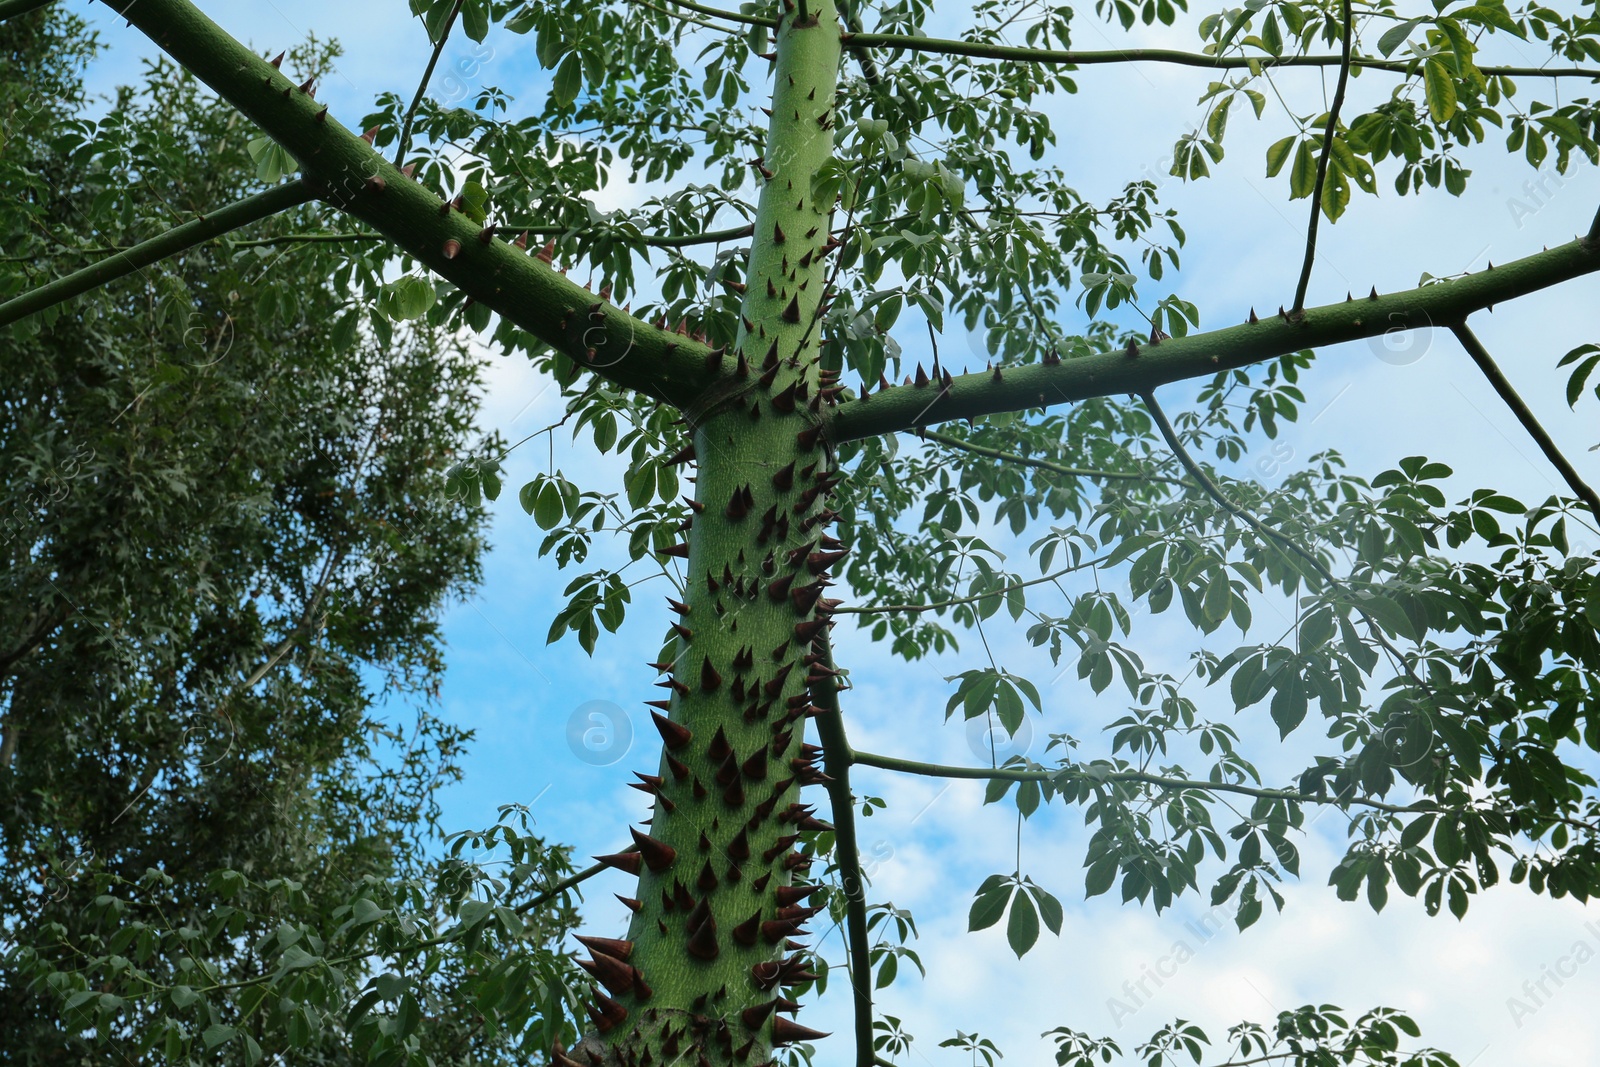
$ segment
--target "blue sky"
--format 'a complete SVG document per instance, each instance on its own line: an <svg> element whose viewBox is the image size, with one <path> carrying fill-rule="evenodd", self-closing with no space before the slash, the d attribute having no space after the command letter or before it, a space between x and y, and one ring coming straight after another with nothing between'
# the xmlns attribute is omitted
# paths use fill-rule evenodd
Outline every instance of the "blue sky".
<svg viewBox="0 0 1600 1067"><path fill-rule="evenodd" d="M890 803L859 829L875 878L874 897L915 911L930 978L904 977L880 1002L919 1036L907 1063L963 1063L936 1044L959 1028L993 1037L1012 1062L1049 1062L1040 1032L1062 1024L1132 1043L1180 1014L1220 1036L1228 1024L1308 1002L1409 1008L1430 1040L1477 1067L1585 1062L1599 1043L1600 912L1506 886L1475 901L1465 921L1425 918L1419 903L1397 896L1382 915L1337 901L1323 879L1342 851L1345 825L1336 811L1316 818L1301 845L1306 882L1285 886L1288 907L1241 934L1187 898L1163 915L1107 897L1083 901L1081 863L1086 834L1076 810L1044 809L1022 829L1022 866L1066 903L1066 927L1017 963L997 930L965 934L971 892L987 874L1012 870L1018 849L1014 806L983 807L980 785L901 779L859 767L855 787ZM626 772L655 769L658 746L640 701L651 697L665 583L639 585L628 623L587 657L571 640L547 647L544 635L570 576L536 555L541 533L516 504L515 487L553 465L591 486L620 489L620 465L558 435L510 456L482 591L447 615L449 662L442 712L478 732L463 782L443 795L447 828L488 826L501 803L529 803L543 833L586 854L614 851L646 808ZM1288 203L1285 181L1264 178L1263 153L1285 122L1233 120L1226 158L1213 179L1189 186L1164 176L1171 143L1204 113L1194 104L1208 77L1192 69L1144 67L1082 70L1078 95L1050 104L1064 164L1090 200L1104 200L1141 173L1160 179L1163 206L1176 206L1190 238L1183 269L1165 284L1200 307L1207 328L1288 302L1303 246L1305 203ZM1491 485L1532 501L1559 490L1559 482L1448 334L1435 332L1394 345L1359 343L1326 350L1305 380L1306 412L1274 442L1256 441L1240 468L1270 481L1324 448L1339 448L1355 471L1370 476L1405 455L1426 454L1454 466L1453 493ZM1463 198L1435 195L1358 197L1340 224L1325 228L1309 303L1414 286L1424 270L1440 276L1512 259L1585 230L1600 198L1593 168L1542 178L1492 144L1469 155L1475 174ZM212 2L200 6L259 50L288 48L311 31L340 39L347 55L319 94L352 126L380 91L411 92L426 55L426 40L400 0ZM1474 327L1536 412L1592 481L1600 481L1594 402L1568 412L1554 364L1561 353L1600 334L1595 282L1586 280L1477 316ZM839 628L835 641L854 686L844 706L855 747L954 764L976 759L962 724L942 722L948 675L972 665L974 651L908 667ZM1099 747L1098 728L1123 710L1114 689L1099 697L998 621L986 634L1000 664L1039 681L1046 704L1030 752L1041 759L1045 734L1065 731ZM560 418L554 391L523 363L496 355L484 421L512 441ZM520 38L497 35L475 78L535 101L545 82ZM70 2L99 24L111 50L94 71L97 87L133 78L149 43L82 0ZM1270 783L1295 770L1306 745L1280 750L1260 714L1233 715L1200 690L1204 707L1236 724ZM1138 620L1133 637L1145 657L1182 673L1196 635L1170 615ZM621 925L624 878L591 882L588 927L602 933ZM1321 111L1321 75L1283 75L1284 93L1302 114ZM1089 49L1127 42L1084 11L1075 23L1076 43ZM834 997L806 1014L809 1025L847 1032L847 999ZM1138 44L1188 46L1193 32L1183 28L1142 32ZM1381 98L1392 84L1369 74L1351 86L1356 102ZM637 203L650 190L619 185L601 208ZM981 345L947 341L943 348L983 361ZM445 72L472 47L465 39L445 52ZM1223 630L1206 647L1222 652L1242 638ZM1175 408L1193 391L1172 386L1162 396ZM923 337L913 329L899 339L914 357ZM823 1063L840 1059L839 1040L824 1045ZM597 558L621 558L613 546L597 542ZM1275 608L1257 610L1264 635ZM1523 984L1545 982L1535 1002Z"/></svg>

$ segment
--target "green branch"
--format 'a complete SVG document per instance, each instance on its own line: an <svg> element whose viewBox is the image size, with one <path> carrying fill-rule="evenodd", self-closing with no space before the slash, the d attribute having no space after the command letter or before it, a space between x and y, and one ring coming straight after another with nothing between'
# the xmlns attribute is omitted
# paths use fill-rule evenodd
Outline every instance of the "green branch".
<svg viewBox="0 0 1600 1067"><path fill-rule="evenodd" d="M835 856L845 897L847 939L851 982L855 993L855 1030L857 1067L872 1067L874 1054L873 1037L872 972L866 908L866 884L861 868L848 769L855 757L849 745L843 725L837 687L830 677L812 688L812 699L824 712L814 720L823 752L826 773L832 780L827 784L835 836ZM824 657L820 665L826 672L834 669L830 640L825 629L816 642Z"/></svg>
<svg viewBox="0 0 1600 1067"><path fill-rule="evenodd" d="M573 282L539 259L495 237L495 230L476 224L388 162L363 138L355 136L266 61L225 32L187 0L106 0L107 6L135 26L178 63L238 109L297 159L315 195L376 229L407 254L495 312L614 384L681 406L703 396L713 372L706 367L707 346L639 320Z"/></svg>
<svg viewBox="0 0 1600 1067"><path fill-rule="evenodd" d="M1253 71L1289 67L1339 67L1344 60L1339 55L1269 56L1219 56L1165 49L1137 48L1093 51L1068 51L1009 46L981 42L869 33L847 34L841 39L847 49L893 49L1042 64L1080 66L1148 62L1214 69L1248 69ZM1600 78L1600 69L1502 66L1479 67L1484 76ZM1355 56L1349 64L1354 68L1385 71L1413 76L1421 75L1418 61L1377 59L1369 56ZM733 17L719 12L718 17Z"/></svg>
<svg viewBox="0 0 1600 1067"><path fill-rule="evenodd" d="M1338 68L1347 61L1340 55L1271 56L1213 55L1170 49L1139 48L1077 51L1032 48L973 41L890 34L855 32L860 20L851 18L850 31L841 35L843 47L860 52L878 49L910 51L1052 65L1085 66L1148 62L1212 69L1248 69L1252 71L1289 67ZM1486 66L1477 68L1486 76L1600 79L1600 70L1580 67L1562 68L1515 66ZM688 0L670 0L678 6L714 18L745 25L775 27L778 23L772 18L716 8ZM1421 62L1413 60L1393 60L1367 56L1351 56L1349 67L1421 76Z"/></svg>
<svg viewBox="0 0 1600 1067"><path fill-rule="evenodd" d="M1287 555L1292 555L1304 562L1331 587L1347 594L1351 591L1316 554L1291 536L1262 521L1249 511L1233 502L1201 467L1186 448L1150 390L1139 394L1163 438L1206 495L1225 511L1249 527L1265 540L1273 542ZM1394 662L1417 688L1433 697L1432 689L1416 672L1415 668L1389 639L1369 612L1357 601L1351 605L1365 623L1374 641L1392 657Z"/></svg>
<svg viewBox="0 0 1600 1067"><path fill-rule="evenodd" d="M667 248L711 244L751 237L754 231L753 223L740 226L688 235L652 235L642 234L634 238L615 237L620 242ZM532 237L557 237L571 234L581 236L584 231L571 227L549 226L520 226L513 224L505 224L494 227L498 235L513 235L525 232Z"/></svg>
<svg viewBox="0 0 1600 1067"><path fill-rule="evenodd" d="M1344 101L1351 67L1353 21L1349 0L1342 0L1342 30L1340 64L1335 93L1328 113L1311 196L1311 204L1303 263L1290 314L1296 317L1302 311L1314 263L1320 217L1323 210L1323 196L1338 123L1338 117Z"/></svg>
<svg viewBox="0 0 1600 1067"><path fill-rule="evenodd" d="M426 95L427 89L455 22L463 5L464 0L455 1L440 31L439 38L435 43L412 100L404 116L393 161L395 166L404 166L406 152L410 147L414 120Z"/></svg>
<svg viewBox="0 0 1600 1067"><path fill-rule="evenodd" d="M226 233L314 200L313 192L302 182L292 181L243 199L176 227L102 261L24 293L0 305L0 327L49 307L61 303Z"/></svg>
<svg viewBox="0 0 1600 1067"><path fill-rule="evenodd" d="M1600 240L1585 237L1498 267L1414 289L1311 308L1291 322L1276 317L1125 350L1062 361L956 376L949 385L895 386L836 407L828 421L828 436L837 443L958 419L1037 408L1096 397L1147 392L1160 385L1249 365L1303 350L1382 335L1395 329L1414 329L1461 322L1470 313L1600 270Z"/></svg>
<svg viewBox="0 0 1600 1067"><path fill-rule="evenodd" d="M716 243L749 237L754 230L750 225L708 232L696 235L643 235L633 238L617 238L621 241L653 247L673 248ZM316 234L293 234L277 237L232 242L234 248L265 247L297 243L338 243L348 241L388 241L386 235L374 232L336 232ZM497 225L494 232L503 236L526 233L531 237L549 238L569 235L582 236L584 231L562 226L533 226ZM121 251L121 249L101 249L97 251Z"/></svg>
<svg viewBox="0 0 1600 1067"><path fill-rule="evenodd" d="M1584 502L1596 519L1600 522L1600 495L1584 481L1581 475L1561 451L1511 385L1480 341L1465 323L1457 323L1450 328L1484 375L1505 405L1511 410L1525 430L1535 441L1547 459L1555 466L1576 496Z"/></svg>
<svg viewBox="0 0 1600 1067"><path fill-rule="evenodd" d="M1421 801L1408 805L1399 805L1364 797L1345 797L1306 793L1296 790L1256 787L1235 783L1200 781L1134 771L1108 771L1103 774L1070 767L1057 770L1012 767L992 768L939 765L859 751L854 751L854 762L858 765L925 776L953 779L993 780L1046 782L1058 785L1071 780L1144 784L1168 789L1223 792L1257 798L1312 804L1332 804L1344 807L1354 805L1394 814L1418 813L1437 809Z"/></svg>
<svg viewBox="0 0 1600 1067"><path fill-rule="evenodd" d="M1045 460L1022 456L1000 450L963 441L935 431L924 431L920 436L927 440L931 440L962 451L985 456L1013 464L1045 470L1071 477L1083 477L1105 480L1126 480L1163 483L1187 487L1192 484L1180 478L1136 471L1111 471L1094 468L1069 467Z"/></svg>
<svg viewBox="0 0 1600 1067"><path fill-rule="evenodd" d="M0 21L26 14L47 6L55 0L0 0Z"/></svg>
<svg viewBox="0 0 1600 1067"><path fill-rule="evenodd" d="M516 906L513 910L520 915L524 915L608 869L605 864L597 863L562 880L532 898ZM637 844L629 844L626 848L619 849L619 853L628 853L637 851Z"/></svg>
<svg viewBox="0 0 1600 1067"><path fill-rule="evenodd" d="M1013 583L985 592L938 602L916 605L910 604L852 607L842 606L835 609L835 614L855 614L866 615L896 613L918 613L933 610L938 610L991 598L1002 597L1010 591L1052 582L1070 573L1095 566L1103 562L1108 557L1098 557L1057 570L1038 578Z"/></svg>
<svg viewBox="0 0 1600 1067"><path fill-rule="evenodd" d="M709 16L741 24L766 27L774 30L778 25L777 20L763 16L745 14L707 6L688 0L671 0L675 5Z"/></svg>

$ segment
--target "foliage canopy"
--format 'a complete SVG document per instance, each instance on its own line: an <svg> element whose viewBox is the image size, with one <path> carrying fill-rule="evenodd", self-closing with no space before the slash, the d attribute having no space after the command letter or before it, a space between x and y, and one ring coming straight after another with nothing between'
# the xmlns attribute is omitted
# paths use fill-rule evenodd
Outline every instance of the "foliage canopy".
<svg viewBox="0 0 1600 1067"><path fill-rule="evenodd" d="M1310 809L1335 805L1351 819L1350 846L1328 877L1340 898L1386 907L1392 890L1458 917L1501 880L1584 901L1600 887L1600 802L1589 770L1600 743L1600 575L1592 546L1600 500L1523 403L1466 322L1471 314L1565 282L1583 288L1600 264L1600 230L1488 270L1324 305L1310 303L1318 233L1386 181L1400 196L1465 189L1470 155L1503 149L1561 173L1600 162L1595 102L1562 89L1600 78L1600 21L1592 8L1260 0L1195 16L1197 52L1137 47L1140 28L1177 23L1182 2L1103 0L1090 12L1033 0L985 0L958 14L915 1L784 0L727 10L692 1L412 0L433 49L416 96L384 95L351 133L315 99L316 57L263 59L182 0L107 3L260 129L245 145L260 192L230 207L225 223L283 225L277 195L327 205L290 218L281 239L331 290L348 347L473 334L505 353L522 353L560 383L570 429L629 462L622 487L542 478L519 491L558 564L578 570L549 633L592 649L629 611L634 574L660 572L674 587L660 656L662 764L639 785L656 799L647 832L578 875L518 857L510 878L449 899L453 925L424 925L382 885L328 917L338 936L267 942L253 1003L189 1000L139 963L97 995L75 967L40 971L73 1012L174 1057L298 1050L338 1023L370 1062L446 1062L407 983L487 944L492 963L470 971L473 1027L509 1040L495 1054L547 1049L556 1065L808 1060L822 1035L792 1020L800 994L826 989L829 963L797 940L813 915L843 924L858 1067L906 1052L910 1035L872 1009L872 991L922 968L912 918L870 896L855 837L851 765L990 781L988 798L1027 818L1048 802L1076 806L1091 826L1085 888L1160 907L1199 891L1249 927L1301 864L1296 839ZM1099 204L1078 194L1050 112L1104 63L1172 63L1209 70L1204 121L1175 145L1173 175L1203 180L1244 118L1281 124L1263 168L1309 210L1303 267L1279 313L1212 330L1172 285L1187 235L1146 178ZM1273 438L1308 402L1299 382L1322 347L1425 325L1451 330L1570 491L1535 500L1489 485L1454 500L1439 487L1452 470L1423 455L1364 473L1323 452L1270 488L1230 473L1252 438ZM853 749L846 738L850 642L879 641L912 662L1006 620L1099 694L1118 690L1130 707L1093 743L1055 734L1045 759L948 768ZM1355 1018L1324 1004L1228 1032L1229 1062L1451 1064L1448 1054L1411 1049L1412 1020L1384 1007ZM640 876L626 938L583 938L595 987L580 1012L555 955L522 946L524 914L607 866ZM436 102L427 87L452 32L482 43L496 26L550 72L548 94L525 107L491 86L467 101ZM971 928L1001 924L1018 956L1063 922L1059 899L1019 864L975 887ZM1008 733L1044 711L1036 683L982 659L953 678L946 716L989 717ZM1289 735L1325 737L1300 774L1265 783L1238 729L1209 713L1192 677ZM1182 1020L1132 1049L1061 1026L1056 1063L1200 1061L1210 1037ZM44 273L0 309L23 340L101 277ZM1185 677L1150 666L1133 622L1138 607L1181 614L1198 637ZM988 366L959 374L937 354L941 336L982 330ZM1073 50L1073 24L1091 17L1129 33L1131 48ZM1566 353L1569 404L1586 403L1600 354L1591 344ZM500 469L494 452L455 465L454 486L497 496ZM636 209L600 213L594 195L624 178L661 190ZM1294 67L1322 68L1336 84L1330 99L1300 100L1277 80ZM115 174L116 142L83 139L71 172ZM604 531L626 538L628 567L593 569L589 550ZM1188 380L1199 390L1194 408L1169 418L1155 390ZM1287 607L1294 624L1271 635L1256 620L1264 602ZM1506 39L1546 60L1534 68L1494 62ZM976 1034L945 1043L990 1062L999 1050ZM832 822L798 799L803 786L824 788ZM396 969L368 976L346 970L364 951ZM235 270L237 245L198 245ZM139 997L172 1005L143 1017L125 1011ZM102 206L131 212L132 184ZM1248 643L1214 651L1233 626ZM228 176L249 185L236 148ZM1027 547L1019 569L999 546Z"/></svg>

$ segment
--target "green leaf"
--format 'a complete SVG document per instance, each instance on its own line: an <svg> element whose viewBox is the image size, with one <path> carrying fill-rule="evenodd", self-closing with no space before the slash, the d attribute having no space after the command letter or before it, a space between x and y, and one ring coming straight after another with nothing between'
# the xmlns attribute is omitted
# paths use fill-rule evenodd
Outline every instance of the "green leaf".
<svg viewBox="0 0 1600 1067"><path fill-rule="evenodd" d="M473 41L482 43L488 35L490 16L488 0L465 0L460 10L460 14L463 30Z"/></svg>
<svg viewBox="0 0 1600 1067"><path fill-rule="evenodd" d="M1089 867L1085 879L1086 898L1093 897L1107 892L1113 884L1118 870L1118 865L1114 860L1100 859Z"/></svg>
<svg viewBox="0 0 1600 1067"><path fill-rule="evenodd" d="M1393 54L1407 39L1417 27L1428 20L1424 18L1414 18L1398 24L1386 31L1378 40L1378 48L1381 54L1387 57Z"/></svg>
<svg viewBox="0 0 1600 1067"><path fill-rule="evenodd" d="M1037 901L1041 915L1046 927L1054 934L1059 936L1062 927L1064 916L1062 905L1056 897L1041 889L1036 893Z"/></svg>
<svg viewBox="0 0 1600 1067"><path fill-rule="evenodd" d="M565 508L558 483L553 479L547 479L539 490L534 503L533 514L536 522L542 529L549 530L560 524L564 516Z"/></svg>
<svg viewBox="0 0 1600 1067"><path fill-rule="evenodd" d="M247 144L247 150L252 159L256 163L258 179L269 184L276 184L286 175L293 173L299 169L298 163L289 152L269 137L263 136L252 139Z"/></svg>
<svg viewBox="0 0 1600 1067"><path fill-rule="evenodd" d="M1453 116L1457 107L1457 97L1454 77L1447 62L1439 55L1428 58L1424 66L1424 78L1426 97L1430 114L1436 123L1443 124Z"/></svg>
<svg viewBox="0 0 1600 1067"><path fill-rule="evenodd" d="M421 318L434 304L437 298L436 288L428 279L406 274L385 287L380 298L380 309L391 318L399 320L413 320Z"/></svg>
<svg viewBox="0 0 1600 1067"><path fill-rule="evenodd" d="M1300 142L1296 151L1294 163L1290 175L1291 199L1298 199L1310 196L1315 186L1317 159L1312 147L1312 142L1308 139Z"/></svg>
<svg viewBox="0 0 1600 1067"><path fill-rule="evenodd" d="M1024 892L1018 892L1013 896L1007 931L1007 941L1019 959L1038 941L1040 926L1037 911L1030 895Z"/></svg>
<svg viewBox="0 0 1600 1067"><path fill-rule="evenodd" d="M472 222L482 224L488 219L489 192L476 180L468 180L463 184L460 194L462 201L462 211Z"/></svg>
<svg viewBox="0 0 1600 1067"><path fill-rule="evenodd" d="M1208 621L1219 622L1226 620L1229 614L1232 602L1231 584L1226 575L1220 572L1214 572L1207 586L1203 602L1203 609L1205 617Z"/></svg>
<svg viewBox="0 0 1600 1067"><path fill-rule="evenodd" d="M559 107L569 107L575 100L582 85L583 76L581 58L577 53L570 53L563 60L554 77L552 88L552 98Z"/></svg>
<svg viewBox="0 0 1600 1067"><path fill-rule="evenodd" d="M360 317L359 312L352 310L342 316L336 324L330 338L330 342L336 351L347 351L355 341Z"/></svg>
<svg viewBox="0 0 1600 1067"><path fill-rule="evenodd" d="M1002 886L985 892L981 890L969 911L969 931L979 931L995 925L1006 911L1006 906L1011 896L1011 888Z"/></svg>
<svg viewBox="0 0 1600 1067"><path fill-rule="evenodd" d="M1426 837L1434 822L1435 816L1431 813L1427 813L1420 816L1407 825L1402 832L1400 839L1400 847L1409 849L1421 843Z"/></svg>
<svg viewBox="0 0 1600 1067"><path fill-rule="evenodd" d="M1275 177L1280 171L1289 158L1297 141L1297 137L1293 135L1282 138L1269 147L1266 152L1267 170L1267 177Z"/></svg>
<svg viewBox="0 0 1600 1067"><path fill-rule="evenodd" d="M238 1031L234 1027L221 1024L213 1024L205 1029L202 1035L202 1041L208 1050L213 1049L231 1040L236 1036Z"/></svg>
<svg viewBox="0 0 1600 1067"><path fill-rule="evenodd" d="M1525 40L1526 36L1503 5L1495 4L1476 4L1449 12L1453 18L1477 23L1510 33L1515 36Z"/></svg>
<svg viewBox="0 0 1600 1067"><path fill-rule="evenodd" d="M1269 12L1261 33L1261 42L1266 51L1275 56L1282 55L1283 39L1275 13Z"/></svg>

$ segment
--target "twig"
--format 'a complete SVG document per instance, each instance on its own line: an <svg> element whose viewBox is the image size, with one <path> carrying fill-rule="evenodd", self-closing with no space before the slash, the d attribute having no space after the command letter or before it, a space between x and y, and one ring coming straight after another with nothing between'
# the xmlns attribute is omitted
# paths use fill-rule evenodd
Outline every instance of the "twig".
<svg viewBox="0 0 1600 1067"><path fill-rule="evenodd" d="M1342 0L1343 25L1340 68L1334 96L1327 118L1322 148L1311 197L1311 210L1307 233L1304 260L1290 314L1297 317L1303 312L1305 299L1314 262L1322 201L1340 110L1344 101L1351 63L1352 31L1353 23L1350 0Z"/></svg>
<svg viewBox="0 0 1600 1067"><path fill-rule="evenodd" d="M1153 785L1165 788L1231 793L1259 799L1284 800L1300 803L1354 805L1394 814L1415 813L1440 809L1421 801L1405 806L1363 797L1312 794L1294 790L1247 786L1242 784L1185 779L1134 771L1109 771L1104 776L1080 770L1078 774L1084 779L1096 782L1123 782ZM939 765L855 750L852 757L856 764L892 771L952 779L1000 780L1020 782L1060 782L1065 772L1075 769L992 768Z"/></svg>
<svg viewBox="0 0 1600 1067"><path fill-rule="evenodd" d="M752 236L754 230L753 223L741 226L687 235L656 235L642 234L636 238L618 238L623 241L639 243L653 247L682 247L741 239ZM513 224L495 225L494 231L501 236L512 236L525 232L532 236L554 237L570 234L582 235L583 231L572 227L550 226L522 226Z"/></svg>
<svg viewBox="0 0 1600 1067"><path fill-rule="evenodd" d="M0 21L25 14L44 7L55 1L53 0L0 0Z"/></svg>
<svg viewBox="0 0 1600 1067"><path fill-rule="evenodd" d="M1504 403L1512 412L1549 461L1555 466L1576 496L1580 498L1596 518L1600 521L1600 494L1587 484L1542 426L1503 374L1487 350L1463 321L1450 328Z"/></svg>
<svg viewBox="0 0 1600 1067"><path fill-rule="evenodd" d="M917 613L946 608L1004 595L1012 590L1051 582L1067 574L1101 564L1106 557L1099 557L1069 566L1037 578L1010 584L990 591L933 603L917 605L911 604L854 607L842 606L835 609L835 614L858 614L862 615L885 614L894 612L907 613Z"/></svg>
<svg viewBox="0 0 1600 1067"><path fill-rule="evenodd" d="M705 15L747 25L776 28L778 21L762 16L748 15L707 6L688 0L670 0L677 5Z"/></svg>
<svg viewBox="0 0 1600 1067"><path fill-rule="evenodd" d="M1026 457L963 441L936 431L928 430L919 435L925 439L935 441L956 449L1016 464L1045 470L1071 477L1085 477L1108 480L1128 480L1157 482L1193 488L1193 483L1173 477L1141 472L1125 472L1065 466L1045 460Z"/></svg>
<svg viewBox="0 0 1600 1067"><path fill-rule="evenodd" d="M394 159L394 166L403 166L405 153L409 150L415 117L425 96L432 75L440 58L456 19L465 0L456 0L444 23L411 103L405 115Z"/></svg>
<svg viewBox="0 0 1600 1067"><path fill-rule="evenodd" d="M220 235L313 200L313 194L304 181L295 180L243 199L176 227L107 259L24 293L0 305L0 326L7 325L44 309L71 299Z"/></svg>
<svg viewBox="0 0 1600 1067"><path fill-rule="evenodd" d="M872 971L866 912L866 888L861 869L849 776L850 763L855 759L844 730L837 689L829 673L827 681L812 687L812 699L824 713L816 717L817 734L823 750L826 773L832 779L827 784L835 836L835 857L844 891L846 912L846 933L851 981L855 994L856 1067L872 1067L875 1061L873 1042ZM813 645L821 654L824 673L834 669L830 642L825 629Z"/></svg>
<svg viewBox="0 0 1600 1067"><path fill-rule="evenodd" d="M1168 49L1138 48L1091 51L1067 51L1000 45L983 42L873 33L841 34L841 44L848 49L877 49L902 50L1051 65L1083 66L1149 62L1213 69L1263 70L1290 67L1334 67L1344 65L1342 55L1269 56L1215 55ZM1600 79L1600 69L1575 67L1488 66L1479 68L1485 76L1575 78ZM1417 76L1415 60L1385 60L1359 55L1350 60L1351 67Z"/></svg>
<svg viewBox="0 0 1600 1067"><path fill-rule="evenodd" d="M1262 536L1275 542L1309 565L1323 580L1336 587L1341 585L1338 579L1319 557L1305 548L1295 539L1258 519L1248 511L1232 502L1196 462L1185 447L1152 393L1140 393L1141 397L1166 443L1202 490L1221 508Z"/></svg>
<svg viewBox="0 0 1600 1067"><path fill-rule="evenodd" d="M541 906L557 896L573 888L607 869L604 864L597 863L560 881L535 897L516 906L513 910L519 914L525 914ZM631 844L619 852L626 853L637 851L637 845Z"/></svg>

